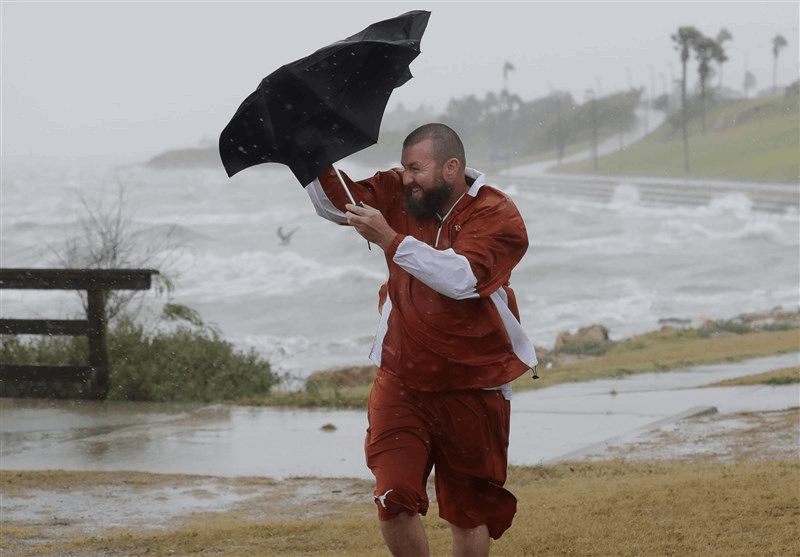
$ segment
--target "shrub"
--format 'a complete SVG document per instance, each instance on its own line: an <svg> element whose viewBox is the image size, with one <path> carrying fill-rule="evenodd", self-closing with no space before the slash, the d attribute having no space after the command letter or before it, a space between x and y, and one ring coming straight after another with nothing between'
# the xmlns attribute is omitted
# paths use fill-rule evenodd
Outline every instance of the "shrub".
<svg viewBox="0 0 800 557"><path fill-rule="evenodd" d="M270 363L262 359L251 349L248 353L237 352L230 343L221 339L218 332L208 327L189 327L182 324L171 331L147 335L143 326L124 317L108 334L107 343L111 370L110 377L111 387L107 399L162 402L201 402L228 401L268 394L279 379L271 372ZM37 341L25 343L14 337L3 336L2 341L3 364L21 364L82 365L87 361L88 349L85 338L40 337ZM4 381L0 386L1 396L22 397L77 398L83 395L85 387L81 385Z"/></svg>
<svg viewBox="0 0 800 557"><path fill-rule="evenodd" d="M86 365L88 358L88 340L84 337L40 337L36 342L23 342L20 337L9 335L0 335L0 362L4 364L25 365L41 364L52 365L69 365L73 366ZM6 380L0 382L0 396L7 397L46 398L83 398L88 396L88 385L77 383L34 381L19 382Z"/></svg>

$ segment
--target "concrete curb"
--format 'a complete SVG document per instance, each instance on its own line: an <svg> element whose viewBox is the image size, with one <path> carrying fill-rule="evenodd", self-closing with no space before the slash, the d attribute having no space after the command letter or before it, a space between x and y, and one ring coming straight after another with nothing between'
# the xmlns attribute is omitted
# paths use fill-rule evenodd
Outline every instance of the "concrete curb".
<svg viewBox="0 0 800 557"><path fill-rule="evenodd" d="M717 408L713 406L698 406L689 409L677 414L663 418L648 424L603 441L589 445L580 449L559 456L542 462L545 465L550 465L565 461L578 460L587 454L607 449L608 447L619 443L633 436L638 433L655 429L667 424L683 420L689 418L713 414L718 412Z"/></svg>

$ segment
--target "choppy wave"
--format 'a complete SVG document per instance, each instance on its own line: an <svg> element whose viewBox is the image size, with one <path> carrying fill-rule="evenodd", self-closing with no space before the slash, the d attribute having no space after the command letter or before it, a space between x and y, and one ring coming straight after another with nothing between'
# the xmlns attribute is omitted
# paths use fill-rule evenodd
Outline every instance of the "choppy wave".
<svg viewBox="0 0 800 557"><path fill-rule="evenodd" d="M336 365L365 363L377 323L376 294L387 273L380 249L371 249L350 229L324 222L315 215L304 192L288 171L276 166L227 178L219 169L157 171L150 169L55 169L44 167L4 177L2 212L3 266L45 266L53 261L46 246L55 244L82 216L84 200L115 199L118 183L123 185L135 228L153 244L172 233L183 250L158 252L166 272L175 272L175 301L198 309L207 322L216 324L233 343L272 358L281 372L297 375ZM746 194L706 194L707 202L681 205L651 202L635 184L622 182L601 196L571 195L556 188L545 192L514 184L504 188L518 206L528 228L530 248L513 275L524 327L538 345L551 346L558 332L601 322L615 338L657 328L659 318L710 315L720 318L780 306L797 308L800 279L800 219L797 212L771 213L757 210ZM80 309L74 293L29 293L1 290L3 314L13 317L42 316L54 318ZM279 226L300 228L288 245L282 245L275 232ZM343 166L355 178L371 175L372 171Z"/></svg>

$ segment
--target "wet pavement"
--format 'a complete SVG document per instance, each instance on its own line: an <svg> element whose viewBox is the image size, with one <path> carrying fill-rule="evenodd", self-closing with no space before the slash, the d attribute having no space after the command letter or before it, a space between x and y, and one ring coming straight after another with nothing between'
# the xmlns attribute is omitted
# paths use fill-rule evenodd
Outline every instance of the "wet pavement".
<svg viewBox="0 0 800 557"><path fill-rule="evenodd" d="M227 477L256 476L277 478L310 476L367 478L371 476L363 461L363 444L366 420L365 411L285 409L220 405L177 405L0 399L1 467L6 470L114 470L207 475ZM721 387L703 387L714 382L799 364L800 354L794 353L740 362L563 385L516 393L512 404L512 427L509 456L512 464L533 465L574 458L609 443L620 441L667 422L715 408L721 414L781 410L800 405L800 385Z"/></svg>

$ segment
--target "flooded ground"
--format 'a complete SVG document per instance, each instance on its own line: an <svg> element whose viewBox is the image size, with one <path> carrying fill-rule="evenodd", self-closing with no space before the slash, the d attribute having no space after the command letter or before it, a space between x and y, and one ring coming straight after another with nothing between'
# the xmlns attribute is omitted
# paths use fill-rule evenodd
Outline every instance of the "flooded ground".
<svg viewBox="0 0 800 557"><path fill-rule="evenodd" d="M133 471L169 474L193 474L226 477L266 477L278 479L302 476L371 478L362 454L367 415L361 410L286 409L224 405L172 405L0 399L0 419L2 423L2 469L7 470L60 470ZM740 362L572 384L516 393L513 402L509 462L516 465L533 465L574 458L605 443L618 443L675 420L713 411L723 415L778 410L799 406L800 388L797 384L778 386L702 387L714 382L799 364L797 353Z"/></svg>
<svg viewBox="0 0 800 557"><path fill-rule="evenodd" d="M314 519L335 514L351 503L370 504L373 486L361 456L365 420L363 411L293 410L226 406L82 403L0 399L0 418L2 425L2 479L0 503L4 531L15 540L3 555L48 541L124 528L130 530L172 529L229 511L254 519ZM512 416L511 461L515 464L551 463L561 460L677 460L726 462L769 459L800 459L800 389L799 385L706 388L709 383L799 364L797 353L743 362L554 387L515 394Z"/></svg>

